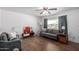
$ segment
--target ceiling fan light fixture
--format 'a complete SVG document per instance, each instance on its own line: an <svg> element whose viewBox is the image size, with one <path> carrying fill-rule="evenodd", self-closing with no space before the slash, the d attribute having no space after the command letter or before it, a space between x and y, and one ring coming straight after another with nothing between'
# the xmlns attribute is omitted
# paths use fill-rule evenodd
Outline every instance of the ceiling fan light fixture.
<svg viewBox="0 0 79 59"><path fill-rule="evenodd" d="M39 14L43 15L41 16L46 16L50 14L51 13L45 10Z"/></svg>
<svg viewBox="0 0 79 59"><path fill-rule="evenodd" d="M57 10L57 8L53 8L47 7L41 7L35 10L36 11L40 11L40 13L38 13L42 16L45 16L52 15L52 12L51 11Z"/></svg>

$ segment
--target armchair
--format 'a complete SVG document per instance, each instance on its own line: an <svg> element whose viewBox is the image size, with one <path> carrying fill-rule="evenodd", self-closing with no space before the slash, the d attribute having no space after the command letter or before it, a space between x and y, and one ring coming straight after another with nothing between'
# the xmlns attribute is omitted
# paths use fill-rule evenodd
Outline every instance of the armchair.
<svg viewBox="0 0 79 59"><path fill-rule="evenodd" d="M30 27L24 27L22 35L23 39L24 38L31 36L35 35L34 34L34 33Z"/></svg>

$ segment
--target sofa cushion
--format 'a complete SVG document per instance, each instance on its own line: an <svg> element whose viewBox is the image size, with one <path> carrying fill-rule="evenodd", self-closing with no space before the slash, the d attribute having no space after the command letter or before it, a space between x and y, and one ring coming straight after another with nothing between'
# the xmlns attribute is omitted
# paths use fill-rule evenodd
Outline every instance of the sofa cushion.
<svg viewBox="0 0 79 59"><path fill-rule="evenodd" d="M46 33L53 33L53 30L52 29L48 29L47 28Z"/></svg>
<svg viewBox="0 0 79 59"><path fill-rule="evenodd" d="M46 33L58 34L56 33L60 32L58 30L48 29L47 28Z"/></svg>
<svg viewBox="0 0 79 59"><path fill-rule="evenodd" d="M57 34L59 31L57 30L53 30L53 34Z"/></svg>
<svg viewBox="0 0 79 59"><path fill-rule="evenodd" d="M9 37L8 39L8 34L6 32L2 32L0 36L1 36L1 41L8 41Z"/></svg>
<svg viewBox="0 0 79 59"><path fill-rule="evenodd" d="M46 35L53 36L58 36L56 34L46 33L45 32Z"/></svg>

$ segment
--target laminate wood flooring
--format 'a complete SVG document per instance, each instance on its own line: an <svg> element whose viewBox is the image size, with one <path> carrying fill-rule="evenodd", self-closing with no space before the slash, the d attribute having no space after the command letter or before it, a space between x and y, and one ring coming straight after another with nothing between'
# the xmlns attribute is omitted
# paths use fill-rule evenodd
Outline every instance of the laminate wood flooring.
<svg viewBox="0 0 79 59"><path fill-rule="evenodd" d="M28 37L24 39L23 38L21 42L22 50L23 51L79 51L79 43L70 42L67 44L63 44L59 42L55 41L51 39L40 37L34 36L36 37Z"/></svg>

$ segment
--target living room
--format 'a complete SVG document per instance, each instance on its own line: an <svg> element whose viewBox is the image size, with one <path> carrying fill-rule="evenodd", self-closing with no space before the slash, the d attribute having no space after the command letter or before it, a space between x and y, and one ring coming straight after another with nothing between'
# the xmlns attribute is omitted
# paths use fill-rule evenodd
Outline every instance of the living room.
<svg viewBox="0 0 79 59"><path fill-rule="evenodd" d="M1 47L4 46L9 43L5 43L4 41L3 45L2 42L2 40L0 44L1 44L2 44L1 46L0 49L3 50L8 50L11 49L10 51L14 50L18 50L17 47L14 48L13 49L14 45L19 46L17 45L21 46L19 47L21 51L79 51L78 45L79 47L79 42L78 38L79 38L78 30L79 30L78 26L79 26L78 22L79 20L78 21L79 15L79 7L52 7L51 8L47 7L41 7L43 8L37 7L0 7L0 34L3 34L3 32L9 33L8 34L13 36L12 38L12 40L14 36L15 38L15 34L11 32L16 32L16 33L18 36L18 38L20 42L19 43L21 44L16 45L17 43L17 42L14 44L11 43L15 41L13 41L10 43L9 44L12 44L10 48L9 46L9 49L7 47L8 45L5 47ZM31 31L32 36L30 36L29 31L29 30L25 28L29 28ZM52 30L53 32L55 34L52 34ZM62 38L60 37L61 35L62 37ZM4 49L6 48L7 48L8 49ZM46 32L48 33L45 33Z"/></svg>

